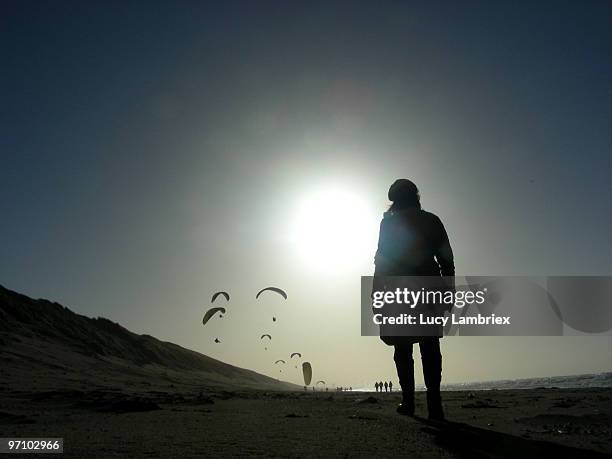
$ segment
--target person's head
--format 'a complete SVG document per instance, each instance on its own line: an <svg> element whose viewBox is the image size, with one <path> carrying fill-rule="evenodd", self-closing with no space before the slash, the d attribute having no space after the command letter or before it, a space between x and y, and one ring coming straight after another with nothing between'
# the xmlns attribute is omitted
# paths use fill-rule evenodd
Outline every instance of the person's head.
<svg viewBox="0 0 612 459"><path fill-rule="evenodd" d="M419 190L413 182L407 179L398 179L390 186L388 193L388 198L392 203L389 210L392 212L410 208L414 208L421 209Z"/></svg>

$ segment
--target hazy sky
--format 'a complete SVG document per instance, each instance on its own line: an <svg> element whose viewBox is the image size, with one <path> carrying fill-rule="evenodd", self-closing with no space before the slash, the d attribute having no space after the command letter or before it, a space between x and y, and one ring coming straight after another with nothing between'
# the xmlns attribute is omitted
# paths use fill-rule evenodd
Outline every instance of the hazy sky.
<svg viewBox="0 0 612 459"><path fill-rule="evenodd" d="M494 275L612 274L612 129L612 2L584 2L402 2L157 2L3 1L0 6L0 119L0 284L28 295L53 299L85 315L107 317L139 333L147 333L237 365L300 382L293 365L279 373L271 362L297 350L312 362L316 379L356 386L395 376L391 350L376 339L359 336L359 275L370 275L379 222L386 205L387 186L398 177L410 177L421 189L423 207L441 216L449 232L459 274ZM604 338L443 338L444 381L451 382L612 370L610 342ZM200 322L213 292L221 288L232 294L227 315L204 328ZM271 297L255 302L255 292L266 285L283 286L290 295L287 303ZM268 352L259 341L262 332L274 335ZM314 202L321 212L300 210Z"/></svg>

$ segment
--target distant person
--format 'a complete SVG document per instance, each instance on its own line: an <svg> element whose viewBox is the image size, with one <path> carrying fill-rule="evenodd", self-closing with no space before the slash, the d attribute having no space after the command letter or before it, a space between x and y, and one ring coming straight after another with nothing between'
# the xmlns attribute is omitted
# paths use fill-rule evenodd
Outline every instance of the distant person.
<svg viewBox="0 0 612 459"><path fill-rule="evenodd" d="M377 381L375 384L376 393L377 392L379 392L379 385Z"/></svg>
<svg viewBox="0 0 612 459"><path fill-rule="evenodd" d="M392 389L393 385L391 381L389 381L389 391L392 392Z"/></svg>
<svg viewBox="0 0 612 459"><path fill-rule="evenodd" d="M388 392L388 384L385 380L384 385L385 392Z"/></svg>
<svg viewBox="0 0 612 459"><path fill-rule="evenodd" d="M446 231L441 221L436 215L422 210L418 188L411 180L399 179L392 184L388 192L388 197L392 204L385 214L381 224L377 251L375 257L375 276L454 276L455 272L453 254ZM414 380L413 343L419 343L427 395L428 414L430 419L444 420L440 391L442 363L439 340L440 336L381 336L384 342L395 347L394 357L402 393L402 402L397 409L398 413L413 416L415 411L414 398L415 384Z"/></svg>
<svg viewBox="0 0 612 459"><path fill-rule="evenodd" d="M383 384L381 380L378 384L379 384L379 390L382 394L383 388Z"/></svg>

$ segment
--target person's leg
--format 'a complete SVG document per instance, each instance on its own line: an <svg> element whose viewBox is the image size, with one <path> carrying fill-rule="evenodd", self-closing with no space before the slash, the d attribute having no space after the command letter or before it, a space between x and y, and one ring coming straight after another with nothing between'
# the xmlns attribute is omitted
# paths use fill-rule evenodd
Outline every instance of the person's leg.
<svg viewBox="0 0 612 459"><path fill-rule="evenodd" d="M396 365L399 382L402 389L402 404L398 408L398 412L411 415L414 414L414 392L415 388L414 375L414 365L412 353L413 346L410 342L409 344L401 344L395 345L394 360Z"/></svg>
<svg viewBox="0 0 612 459"><path fill-rule="evenodd" d="M427 400L429 417L433 419L443 419L444 417L441 400L440 390L442 366L442 358L440 350L439 338L430 338L419 342L424 376L427 393Z"/></svg>

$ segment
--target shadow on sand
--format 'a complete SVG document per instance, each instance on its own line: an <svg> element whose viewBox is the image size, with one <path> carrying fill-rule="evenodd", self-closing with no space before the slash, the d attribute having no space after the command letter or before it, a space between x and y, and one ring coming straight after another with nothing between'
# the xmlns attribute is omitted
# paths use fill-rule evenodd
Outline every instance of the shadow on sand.
<svg viewBox="0 0 612 459"><path fill-rule="evenodd" d="M540 440L530 440L511 435L471 426L467 424L447 421L443 422L432 421L415 415L414 419L426 425L422 429L422 431L434 436L434 442L439 446L462 457L477 458L511 458L522 457L520 459L550 457L610 458L611 456L593 451L570 447Z"/></svg>

